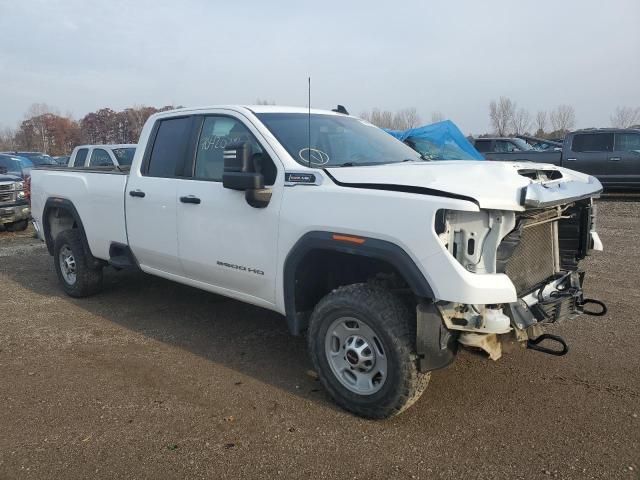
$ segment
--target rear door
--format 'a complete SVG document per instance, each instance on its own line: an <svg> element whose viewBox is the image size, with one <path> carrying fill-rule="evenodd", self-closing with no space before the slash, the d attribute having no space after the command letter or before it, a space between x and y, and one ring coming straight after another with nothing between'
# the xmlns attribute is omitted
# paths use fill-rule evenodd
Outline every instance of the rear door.
<svg viewBox="0 0 640 480"><path fill-rule="evenodd" d="M614 134L611 132L575 133L571 141L570 149L567 154L563 159L563 166L575 170L595 176L605 185L612 182L618 173L619 165L609 160L613 153L614 141Z"/></svg>
<svg viewBox="0 0 640 480"><path fill-rule="evenodd" d="M615 182L620 184L620 186L629 185L640 185L640 132L628 131L630 132L615 132L614 154L609 158L610 162L619 164L617 170L619 174L615 179Z"/></svg>
<svg viewBox="0 0 640 480"><path fill-rule="evenodd" d="M192 120L190 116L159 119L151 132L140 170L131 171L125 194L127 235L130 247L144 270L164 276L182 275L182 268L178 257L176 211L176 180L182 173L188 146Z"/></svg>

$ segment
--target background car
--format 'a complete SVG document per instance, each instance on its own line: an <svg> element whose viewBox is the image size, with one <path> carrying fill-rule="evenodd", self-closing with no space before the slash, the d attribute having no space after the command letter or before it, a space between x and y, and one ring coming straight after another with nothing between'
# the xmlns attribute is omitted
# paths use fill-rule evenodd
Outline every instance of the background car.
<svg viewBox="0 0 640 480"><path fill-rule="evenodd" d="M67 166L70 156L68 155L64 156L56 156L52 157L55 162L60 166Z"/></svg>
<svg viewBox="0 0 640 480"><path fill-rule="evenodd" d="M14 151L16 152L0 152L1 153L22 157L27 158L36 166L57 165L55 161L50 155L40 152Z"/></svg>
<svg viewBox="0 0 640 480"><path fill-rule="evenodd" d="M6 154L0 154L0 173L21 177L24 181L30 174L31 170L34 166L33 162L27 158Z"/></svg>

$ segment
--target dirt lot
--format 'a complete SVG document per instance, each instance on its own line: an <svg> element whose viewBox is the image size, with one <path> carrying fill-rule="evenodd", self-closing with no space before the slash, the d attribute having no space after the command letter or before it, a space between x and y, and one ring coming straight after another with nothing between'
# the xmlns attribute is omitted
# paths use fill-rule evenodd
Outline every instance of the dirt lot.
<svg viewBox="0 0 640 480"><path fill-rule="evenodd" d="M28 234L0 234L0 478L343 478L580 478L640 478L640 370L639 269L640 202L600 201L599 229L607 252L587 260L587 293L608 303L609 313L605 318L585 317L552 328L569 342L571 352L562 359L519 349L496 363L464 352L449 369L434 373L430 387L418 403L400 417L386 421L365 421L337 409L310 375L304 339L289 337L284 321L277 314L141 274L107 271L105 292L90 299L74 300L61 293L46 249Z"/></svg>

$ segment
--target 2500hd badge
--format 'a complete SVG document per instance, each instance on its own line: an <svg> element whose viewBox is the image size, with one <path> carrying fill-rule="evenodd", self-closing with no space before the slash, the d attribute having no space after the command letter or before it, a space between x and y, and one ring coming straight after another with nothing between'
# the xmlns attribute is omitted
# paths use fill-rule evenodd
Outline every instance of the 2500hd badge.
<svg viewBox="0 0 640 480"><path fill-rule="evenodd" d="M264 275L264 271L257 269L249 267L223 262L218 260L217 265L237 270L252 273L259 275Z"/></svg>

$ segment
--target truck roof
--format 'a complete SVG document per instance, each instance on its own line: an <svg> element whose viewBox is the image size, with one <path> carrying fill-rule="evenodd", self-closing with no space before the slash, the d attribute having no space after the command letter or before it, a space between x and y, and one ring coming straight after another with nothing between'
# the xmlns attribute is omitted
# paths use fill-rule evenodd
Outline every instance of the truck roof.
<svg viewBox="0 0 640 480"><path fill-rule="evenodd" d="M196 113L202 111L217 109L226 109L240 112L246 110L255 113L298 113L305 114L309 113L308 107L296 107L276 105L210 105L212 106L189 107L155 113L154 116L172 116L176 114L187 113ZM312 114L345 115L330 110L312 108L310 111Z"/></svg>
<svg viewBox="0 0 640 480"><path fill-rule="evenodd" d="M640 128L630 127L632 128L623 128L607 127L605 128L586 128L577 130L569 133L605 133L626 132L640 132Z"/></svg>

